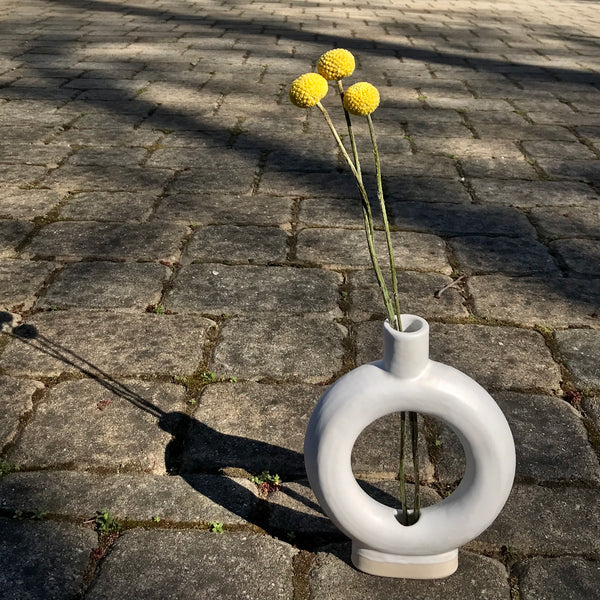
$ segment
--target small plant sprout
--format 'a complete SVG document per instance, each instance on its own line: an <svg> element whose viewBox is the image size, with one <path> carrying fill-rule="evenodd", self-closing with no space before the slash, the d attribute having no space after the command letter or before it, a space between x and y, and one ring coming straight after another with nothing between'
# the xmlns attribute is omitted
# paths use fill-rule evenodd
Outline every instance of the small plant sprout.
<svg viewBox="0 0 600 600"><path fill-rule="evenodd" d="M260 495L265 496L273 492L278 491L281 487L281 480L278 474L272 475L266 469L259 475L251 476L250 481L254 483L258 488Z"/></svg>
<svg viewBox="0 0 600 600"><path fill-rule="evenodd" d="M223 533L223 529L224 525L222 522L217 521L213 521L209 523L209 528L210 532L215 533Z"/></svg>
<svg viewBox="0 0 600 600"><path fill-rule="evenodd" d="M120 524L106 509L101 511L97 511L95 518L92 520L95 524L95 528L98 533L103 534L116 534L121 528Z"/></svg>

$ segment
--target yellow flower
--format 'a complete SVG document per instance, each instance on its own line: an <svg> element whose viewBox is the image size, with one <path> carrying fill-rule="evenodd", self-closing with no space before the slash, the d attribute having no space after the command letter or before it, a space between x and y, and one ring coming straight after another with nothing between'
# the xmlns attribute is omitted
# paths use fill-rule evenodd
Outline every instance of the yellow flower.
<svg viewBox="0 0 600 600"><path fill-rule="evenodd" d="M302 75L292 82L289 93L289 97L292 103L297 106L303 108L307 108L315 106L327 94L328 88L328 83L322 76L316 73L307 73Z"/></svg>
<svg viewBox="0 0 600 600"><path fill-rule="evenodd" d="M317 70L326 80L339 80L349 76L354 72L355 66L355 59L350 51L343 49L333 49L323 54L318 61Z"/></svg>
<svg viewBox="0 0 600 600"><path fill-rule="evenodd" d="M350 113L355 115L364 116L371 114L379 106L380 98L378 90L371 84L367 82L358 82L349 87L345 93L343 103L346 110Z"/></svg>

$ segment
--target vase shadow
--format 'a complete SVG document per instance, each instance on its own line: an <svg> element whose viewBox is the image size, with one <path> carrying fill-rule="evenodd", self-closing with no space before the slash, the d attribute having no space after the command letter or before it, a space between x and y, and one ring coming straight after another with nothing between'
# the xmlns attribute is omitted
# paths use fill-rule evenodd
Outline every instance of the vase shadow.
<svg viewBox="0 0 600 600"><path fill-rule="evenodd" d="M235 524L247 522L259 531L304 550L314 550L325 545L348 541L322 512L308 485L302 453L276 444L221 432L182 411L165 411L117 379L59 343L45 336L32 324L23 324L13 329L11 337L76 369L82 374L98 383L113 394L154 417L158 427L172 436L165 448L165 466L169 476L178 476L196 491L233 515ZM259 475L264 469L281 477L282 485L278 490L268 494L261 494L259 488L249 481L249 475ZM360 485L368 494L389 505L398 505L398 499L366 481L359 481ZM10 316L0 312L0 322L10 323Z"/></svg>

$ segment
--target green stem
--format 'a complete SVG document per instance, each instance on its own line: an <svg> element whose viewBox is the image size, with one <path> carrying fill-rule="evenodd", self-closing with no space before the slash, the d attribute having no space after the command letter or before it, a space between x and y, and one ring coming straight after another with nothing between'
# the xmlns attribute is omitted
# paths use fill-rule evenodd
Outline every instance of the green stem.
<svg viewBox="0 0 600 600"><path fill-rule="evenodd" d="M420 513L420 479L418 453L418 426L417 413L410 411L409 416L411 424L412 449L412 453L415 485L413 522L415 522L419 519Z"/></svg>
<svg viewBox="0 0 600 600"><path fill-rule="evenodd" d="M322 113L340 149L356 180L361 196L364 221L368 247L371 260L379 286L381 290L388 315L389 322L392 324L396 321L392 302L376 256L374 245L373 224L373 219L370 204L366 190L363 183L362 176L357 170L345 148L326 109L325 109L319 101L316 105Z"/></svg>
<svg viewBox="0 0 600 600"><path fill-rule="evenodd" d="M350 115L343 105L344 92L343 87L341 80L337 80L337 85L341 100L347 126L353 154L354 160L355 165L358 172L361 173L360 163L359 161L358 152L354 135Z"/></svg>
<svg viewBox="0 0 600 600"><path fill-rule="evenodd" d="M385 201L383 192L380 161L372 119L370 113L367 118L373 149L376 167L377 193L380 204L387 244L392 283L392 292L396 317L395 322L393 326L400 331L402 330L400 315L401 315L399 301L398 287L392 243Z"/></svg>
<svg viewBox="0 0 600 600"><path fill-rule="evenodd" d="M408 525L408 513L406 489L405 470L405 447L406 417L406 413L401 411L400 418L401 419L400 426L400 447L399 468L398 479L399 477L400 494L400 498L402 509L402 514L401 525Z"/></svg>

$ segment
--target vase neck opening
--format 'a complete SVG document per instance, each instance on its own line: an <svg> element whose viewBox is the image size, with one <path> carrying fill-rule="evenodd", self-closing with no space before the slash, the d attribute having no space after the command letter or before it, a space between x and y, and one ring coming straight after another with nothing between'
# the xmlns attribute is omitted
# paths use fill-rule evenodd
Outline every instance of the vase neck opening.
<svg viewBox="0 0 600 600"><path fill-rule="evenodd" d="M384 324L384 368L391 373L399 377L406 378L418 377L426 367L429 361L429 325L423 318L414 315L404 314L399 317L402 325L402 331L395 330L387 320Z"/></svg>

